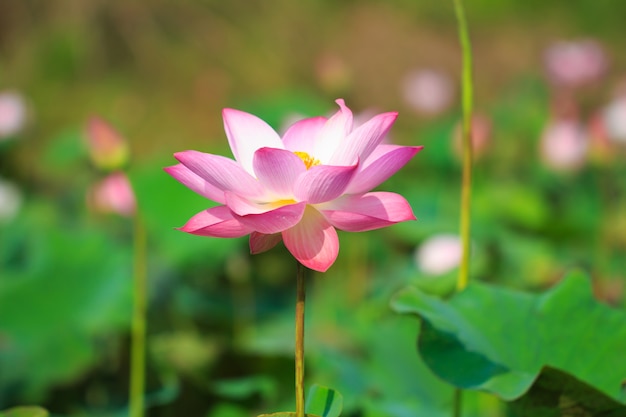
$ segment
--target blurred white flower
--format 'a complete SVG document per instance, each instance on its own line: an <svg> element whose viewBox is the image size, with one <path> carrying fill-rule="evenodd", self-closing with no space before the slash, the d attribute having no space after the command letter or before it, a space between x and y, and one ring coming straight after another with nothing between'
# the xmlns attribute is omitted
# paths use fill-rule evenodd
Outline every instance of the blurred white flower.
<svg viewBox="0 0 626 417"><path fill-rule="evenodd" d="M3 92L0 92L0 140L7 138L19 132L25 125L27 117L27 111L25 102L23 98L20 94L10 91Z"/></svg>
<svg viewBox="0 0 626 417"><path fill-rule="evenodd" d="M415 261L419 269L424 273L430 275L441 275L454 269L460 264L462 256L462 243L459 236L451 234L439 234L426 239L417 249L415 255Z"/></svg>
<svg viewBox="0 0 626 417"><path fill-rule="evenodd" d="M136 202L134 193L131 185L126 175L120 171L109 175L93 186L88 195L88 204L97 211L105 213L115 213L123 216L130 217L134 215L136 208Z"/></svg>
<svg viewBox="0 0 626 417"><path fill-rule="evenodd" d="M557 42L548 47L544 54L544 63L549 80L556 85L571 87L577 87L596 80L603 75L606 70L608 65L607 58L603 49L598 42L591 40L582 40L578 41L563 41Z"/></svg>
<svg viewBox="0 0 626 417"><path fill-rule="evenodd" d="M560 120L554 120L548 123L543 132L540 145L542 158L547 165L553 169L565 171L575 170L583 165L586 159L588 150L588 140L587 135L582 125L576 119L562 119Z"/></svg>
<svg viewBox="0 0 626 417"><path fill-rule="evenodd" d="M607 136L611 140L619 143L626 144L626 95L622 95L617 97L606 106L602 114L602 117Z"/></svg>
<svg viewBox="0 0 626 417"><path fill-rule="evenodd" d="M424 69L411 72L405 76L401 87L405 102L418 113L430 116L438 115L447 109L453 102L455 91L454 83L448 75L440 71L429 69Z"/></svg>
<svg viewBox="0 0 626 417"><path fill-rule="evenodd" d="M22 196L17 186L10 182L0 179L0 223L8 223L17 215L22 205Z"/></svg>

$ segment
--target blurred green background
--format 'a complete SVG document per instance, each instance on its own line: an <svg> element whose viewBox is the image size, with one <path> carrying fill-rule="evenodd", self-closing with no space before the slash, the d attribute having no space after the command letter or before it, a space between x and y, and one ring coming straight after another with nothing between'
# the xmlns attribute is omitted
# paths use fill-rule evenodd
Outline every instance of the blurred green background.
<svg viewBox="0 0 626 417"><path fill-rule="evenodd" d="M171 153L187 149L229 155L220 109L230 106L256 114L280 131L297 118L335 112L333 101L341 96L362 120L384 110L401 112L388 140L426 148L380 189L401 193L409 200L419 221L361 234L340 233L341 249L337 263L325 274L311 274L307 311L307 381L331 386L345 395L345 416L448 416L453 390L427 370L415 353L416 321L393 314L388 307L390 296L409 282L444 295L454 286L455 244L420 255L433 237L458 233L460 168L455 136L459 120L460 53L452 4L438 1L198 1L4 0L0 2L0 91L19 96L27 114L22 126L0 137L0 179L6 191L0 197L0 268L0 409L23 403L39 403L58 416L118 416L126 413L133 240L132 220L98 212L86 202L90 187L105 175L90 164L85 136L86 121L94 114L108 120L129 143L132 157L126 168L147 226L150 300L148 331L148 398L150 416L236 417L292 408L294 261L283 247L250 257L246 239L224 240L191 236L173 229L210 204L165 174L161 168L175 163ZM473 200L472 279L538 292L554 284L572 267L589 271L598 298L623 309L626 272L626 177L623 98L626 63L623 48L625 5L587 0L565 2L478 0L466 3L475 59L476 157ZM502 404L488 395L468 394L465 406L467 416L504 416Z"/></svg>

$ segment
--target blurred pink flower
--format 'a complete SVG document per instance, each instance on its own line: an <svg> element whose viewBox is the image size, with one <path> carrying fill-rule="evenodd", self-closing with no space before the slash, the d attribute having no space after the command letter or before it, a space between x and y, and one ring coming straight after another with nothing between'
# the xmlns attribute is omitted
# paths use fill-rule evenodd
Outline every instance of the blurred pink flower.
<svg viewBox="0 0 626 417"><path fill-rule="evenodd" d="M132 217L136 210L136 202L134 193L131 185L126 175L121 172L114 172L93 186L88 195L88 203L97 211L105 213L113 213L128 217Z"/></svg>
<svg viewBox="0 0 626 417"><path fill-rule="evenodd" d="M570 87L577 87L591 82L596 80L604 74L608 65L606 56L600 44L592 40L581 40L579 41L564 41L556 42L546 49L544 56L544 62L548 77L555 85Z"/></svg>
<svg viewBox="0 0 626 417"><path fill-rule="evenodd" d="M428 69L424 69L410 72L404 79L402 86L403 97L406 103L418 113L429 116L437 115L449 108L453 101L455 90L454 84L450 77L444 73L439 71Z"/></svg>
<svg viewBox="0 0 626 417"><path fill-rule="evenodd" d="M339 99L340 110L330 118L314 117L298 121L289 128L282 138L265 122L253 115L233 109L224 109L223 116L226 134L235 159L193 151L186 151L175 154L179 164L165 168L166 172L192 190L222 205L201 212L192 217L180 230L192 234L217 237L240 237L250 234L251 253L259 253L270 249L282 240L289 251L301 264L318 271L326 271L337 259L339 244L335 228L351 232L372 230L415 218L407 201L398 194L386 192L369 192L405 165L422 148L380 144L396 119L397 113L381 113L355 129L351 110Z"/></svg>
<svg viewBox="0 0 626 417"><path fill-rule="evenodd" d="M557 119L548 123L543 132L541 139L541 154L545 163L550 167L556 170L565 171L570 171L580 168L586 160L588 148L588 140L587 135L583 127L577 120L571 119Z"/></svg>
<svg viewBox="0 0 626 417"><path fill-rule="evenodd" d="M462 253L462 244L460 239L457 235L447 234L439 234L426 239L418 248L415 255L415 260L418 267L424 274L436 276L444 274L452 270L460 264Z"/></svg>
<svg viewBox="0 0 626 417"><path fill-rule="evenodd" d="M105 121L97 117L92 117L88 122L86 132L89 155L95 166L101 169L108 170L116 170L121 168L128 162L129 154L129 149L126 140L109 124Z"/></svg>
<svg viewBox="0 0 626 417"><path fill-rule="evenodd" d="M22 96L15 92L2 92L0 95L0 140L7 138L16 134L24 127L27 117L27 112L26 105Z"/></svg>
<svg viewBox="0 0 626 417"><path fill-rule="evenodd" d="M479 113L472 114L471 136L474 158L477 158L484 154L489 146L491 140L492 128L492 123L490 118L486 115ZM462 121L460 121L455 127L453 135L453 149L456 156L460 158L462 157L463 144Z"/></svg>

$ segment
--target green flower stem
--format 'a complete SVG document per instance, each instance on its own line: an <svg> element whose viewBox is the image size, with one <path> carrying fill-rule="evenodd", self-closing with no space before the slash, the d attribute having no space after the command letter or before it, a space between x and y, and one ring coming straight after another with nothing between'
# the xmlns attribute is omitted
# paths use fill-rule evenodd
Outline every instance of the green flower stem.
<svg viewBox="0 0 626 417"><path fill-rule="evenodd" d="M460 388L455 388L454 392L453 405L453 414L452 412L453 417L461 417L462 413L461 411L462 405L462 396L463 392Z"/></svg>
<svg viewBox="0 0 626 417"><path fill-rule="evenodd" d="M470 230L471 196L472 174L472 146L471 129L472 107L472 53L462 0L454 0L455 10L458 24L459 36L462 52L463 61L462 64L462 90L463 134L462 178L461 201L460 226L460 232L463 250L462 257L457 283L457 290L461 290L465 288L469 280Z"/></svg>
<svg viewBox="0 0 626 417"><path fill-rule="evenodd" d="M134 259L133 282L133 307L131 343L130 396L130 417L144 417L145 361L146 317L147 298L146 295L147 286L146 259L146 232L140 214L136 213L134 220Z"/></svg>
<svg viewBox="0 0 626 417"><path fill-rule="evenodd" d="M467 286L469 279L470 243L470 228L472 173L472 153L473 149L471 128L473 92L472 79L472 52L462 0L454 0L454 4L458 27L459 37L462 53L462 81L463 145L462 168L461 203L460 212L460 232L462 244L462 256L457 283L457 290L461 291ZM460 417L462 413L462 389L456 388L454 393L452 417Z"/></svg>
<svg viewBox="0 0 626 417"><path fill-rule="evenodd" d="M304 327L305 305L305 291L304 268L298 261L297 268L297 289L296 306L295 329L295 380L296 402L296 417L305 417L304 382Z"/></svg>

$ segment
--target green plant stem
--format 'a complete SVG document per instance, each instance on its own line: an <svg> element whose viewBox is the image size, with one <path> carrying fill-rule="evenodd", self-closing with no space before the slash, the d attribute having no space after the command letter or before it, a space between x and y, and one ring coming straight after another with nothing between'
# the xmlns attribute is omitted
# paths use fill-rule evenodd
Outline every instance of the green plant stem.
<svg viewBox="0 0 626 417"><path fill-rule="evenodd" d="M471 211L472 163L473 148L471 127L472 121L472 97L473 93L472 78L472 52L462 0L454 0L455 11L458 24L459 39L462 52L462 103L463 125L462 133L463 137L462 176L460 218L460 231L462 246L462 256L457 283L457 291L463 290L467 285L469 281L470 253ZM462 413L462 392L461 388L455 388L452 413L453 417L460 417Z"/></svg>
<svg viewBox="0 0 626 417"><path fill-rule="evenodd" d="M133 280L133 307L131 343L130 396L130 417L144 417L145 361L146 317L147 298L146 294L147 288L146 257L146 233L141 217L138 212L134 218L134 257Z"/></svg>
<svg viewBox="0 0 626 417"><path fill-rule="evenodd" d="M296 305L295 328L295 380L296 402L296 417L305 417L304 380L304 328L305 306L305 289L304 268L299 262L297 265L297 290Z"/></svg>
<svg viewBox="0 0 626 417"><path fill-rule="evenodd" d="M467 286L469 279L470 241L471 188L472 184L472 146L471 129L472 107L472 55L465 15L461 0L454 0L455 10L458 23L459 36L462 52L462 90L463 136L462 179L460 221L460 232L463 250L457 283L457 290L462 290Z"/></svg>
<svg viewBox="0 0 626 417"><path fill-rule="evenodd" d="M461 417L462 394L463 393L462 389L458 388L455 388L454 392L453 409L453 417Z"/></svg>

